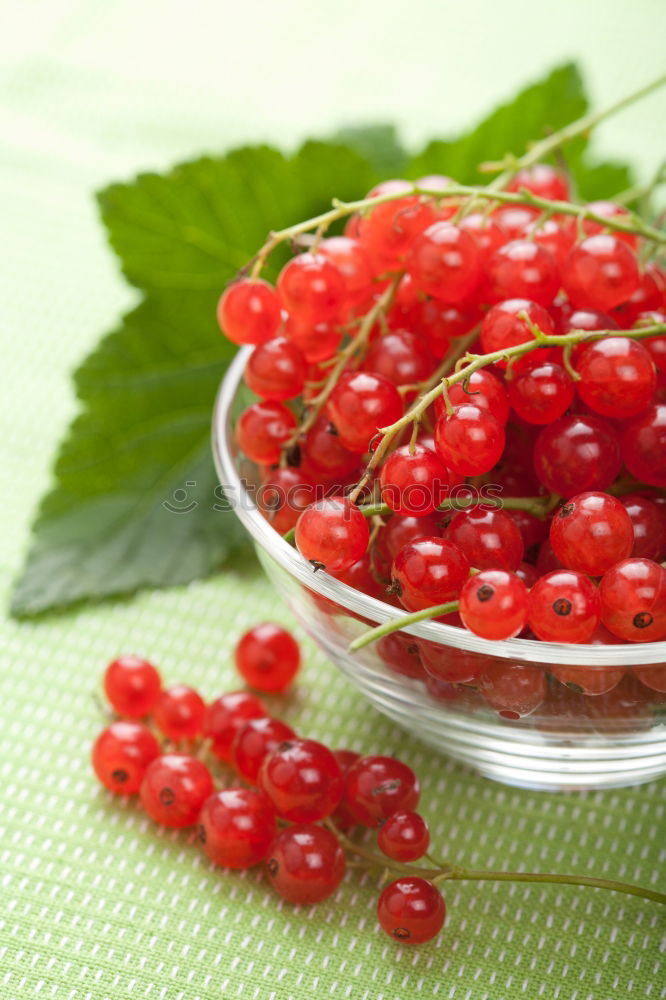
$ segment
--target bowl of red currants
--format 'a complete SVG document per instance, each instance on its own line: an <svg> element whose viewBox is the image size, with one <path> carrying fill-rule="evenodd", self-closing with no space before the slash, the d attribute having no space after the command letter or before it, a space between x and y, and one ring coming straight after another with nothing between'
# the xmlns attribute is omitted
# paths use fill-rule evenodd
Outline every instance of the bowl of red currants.
<svg viewBox="0 0 666 1000"><path fill-rule="evenodd" d="M441 176L384 182L362 199L270 235L250 268L224 290L217 311L222 332L241 347L220 388L213 421L214 459L227 499L252 537L260 560L292 611L334 663L380 711L435 748L497 781L545 790L615 787L646 781L666 772L666 274L656 262L665 234L618 202L575 203L565 173L528 155L486 187L468 187ZM270 284L261 274L281 243L295 251Z"/></svg>

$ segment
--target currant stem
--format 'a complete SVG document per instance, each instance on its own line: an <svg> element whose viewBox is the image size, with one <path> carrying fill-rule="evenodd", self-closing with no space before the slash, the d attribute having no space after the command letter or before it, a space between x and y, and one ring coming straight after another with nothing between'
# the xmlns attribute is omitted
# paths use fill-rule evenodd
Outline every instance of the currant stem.
<svg viewBox="0 0 666 1000"><path fill-rule="evenodd" d="M348 647L348 651L352 653L385 636L409 626L426 620L453 613L458 610L458 600L433 606L413 613L407 614L398 619L384 623L364 633L353 641Z"/></svg>

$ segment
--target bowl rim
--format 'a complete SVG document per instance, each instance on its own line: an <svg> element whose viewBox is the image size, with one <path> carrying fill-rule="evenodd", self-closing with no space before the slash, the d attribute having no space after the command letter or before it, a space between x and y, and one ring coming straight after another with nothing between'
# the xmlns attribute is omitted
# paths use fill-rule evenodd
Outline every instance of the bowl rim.
<svg viewBox="0 0 666 1000"><path fill-rule="evenodd" d="M220 484L231 507L256 544L262 547L273 560L310 590L339 604L354 614L369 618L379 624L400 619L405 612L357 590L319 570L316 574L294 547L284 540L263 517L243 484L235 461L233 431L231 425L232 406L252 347L243 347L234 357L219 387L212 418L212 444L214 461ZM488 640L477 636L465 629L432 621L405 626L404 631L421 639L492 657L586 668L590 667L639 666L666 663L666 641L602 646L583 644L548 643L530 639Z"/></svg>

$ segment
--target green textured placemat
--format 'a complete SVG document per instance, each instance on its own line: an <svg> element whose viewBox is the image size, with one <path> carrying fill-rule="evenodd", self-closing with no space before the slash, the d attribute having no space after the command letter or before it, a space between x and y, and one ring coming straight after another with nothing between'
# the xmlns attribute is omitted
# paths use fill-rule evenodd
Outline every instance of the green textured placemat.
<svg viewBox="0 0 666 1000"><path fill-rule="evenodd" d="M227 875L211 868L188 834L156 830L132 804L115 801L94 782L88 763L89 747L101 723L91 696L107 659L124 649L144 653L160 664L168 681L187 680L210 696L237 684L228 655L239 632L258 619L287 615L261 574L249 568L206 583L28 623L0 623L0 998L48 997L105 1000L130 997L188 1000L235 997L257 1000L308 1000L312 997L399 1000L436 996L458 1000L601 1000L665 996L664 913L655 905L588 889L460 883L447 889L448 922L437 942L415 950L397 946L380 932L373 913L378 890L370 878L351 871L333 900L314 908L295 908L275 898L257 871ZM16 16L25 20L24 49L0 71L9 101L1 113L6 147L0 166L0 200L7 261L0 270L3 372L0 413L2 523L0 557L3 598L20 563L32 510L45 483L51 451L74 409L67 373L133 295L117 278L96 218L91 189L141 167L221 145L215 111L201 102L205 95L191 27L179 49L180 13L196 8L209 14L215 5L102 3L58 2L21 4ZM503 789L439 758L370 709L305 639L306 667L282 714L304 734L360 751L399 752L423 777L423 806L439 852L482 867L576 870L654 885L664 878L666 782L606 794L550 795ZM170 41L162 64L155 56L167 12ZM277 5L285 32L299 12ZM340 14L353 24L354 5L340 5ZM138 68L141 51L150 52L149 71Z"/></svg>

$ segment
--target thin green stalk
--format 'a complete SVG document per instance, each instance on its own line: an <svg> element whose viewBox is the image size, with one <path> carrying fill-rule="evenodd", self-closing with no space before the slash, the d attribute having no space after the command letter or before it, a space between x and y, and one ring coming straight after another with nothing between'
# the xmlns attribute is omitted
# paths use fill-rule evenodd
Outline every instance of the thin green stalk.
<svg viewBox="0 0 666 1000"><path fill-rule="evenodd" d="M458 608L458 601L451 601L424 609L420 611L405 615L398 619L387 622L364 633L352 642L348 648L348 652L352 653L385 636L411 625L434 618L456 612Z"/></svg>

